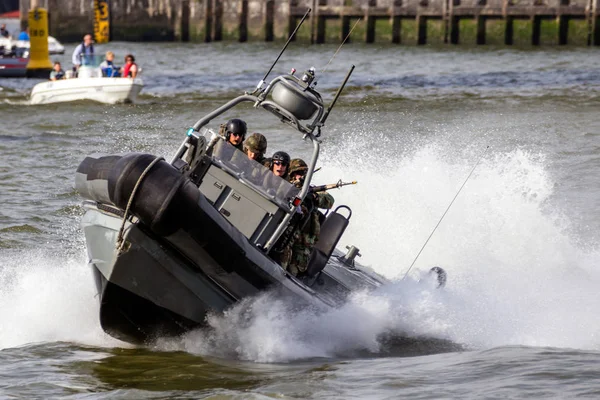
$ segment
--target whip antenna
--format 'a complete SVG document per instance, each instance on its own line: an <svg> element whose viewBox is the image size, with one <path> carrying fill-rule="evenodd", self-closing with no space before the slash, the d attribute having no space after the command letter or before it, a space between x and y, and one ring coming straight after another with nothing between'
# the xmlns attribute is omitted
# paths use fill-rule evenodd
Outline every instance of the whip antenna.
<svg viewBox="0 0 600 400"><path fill-rule="evenodd" d="M447 213L462 190L478 165L481 161L489 148L489 146L487 146L478 160L459 189L447 208L434 228L429 236L416 256L414 260L407 271L402 279L405 279L408 274L422 252L444 218Z"/></svg>
<svg viewBox="0 0 600 400"><path fill-rule="evenodd" d="M340 45L334 54L326 65L323 69L321 73L324 73L330 64L336 56L341 49L342 47L350 36L352 32L361 20L359 17L355 23Z"/></svg>
<svg viewBox="0 0 600 400"><path fill-rule="evenodd" d="M261 88L270 73L284 52L291 41L292 41L303 22L305 21L311 11L311 8L309 8L304 15L292 33L289 37L284 46L275 60L261 81L257 84L257 90Z"/></svg>

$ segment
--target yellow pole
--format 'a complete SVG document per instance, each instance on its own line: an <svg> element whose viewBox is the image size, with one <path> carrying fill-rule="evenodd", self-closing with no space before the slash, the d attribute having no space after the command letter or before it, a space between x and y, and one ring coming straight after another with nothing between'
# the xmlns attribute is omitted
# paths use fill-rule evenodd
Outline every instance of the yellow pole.
<svg viewBox="0 0 600 400"><path fill-rule="evenodd" d="M29 61L26 68L27 69L26 76L31 77L48 78L53 66L49 58L48 43L48 17L46 9L37 7L29 11L28 18L30 41L30 50Z"/></svg>
<svg viewBox="0 0 600 400"><path fill-rule="evenodd" d="M105 43L109 42L110 38L110 27L109 29L110 13L109 0L94 0L94 41L97 43Z"/></svg>

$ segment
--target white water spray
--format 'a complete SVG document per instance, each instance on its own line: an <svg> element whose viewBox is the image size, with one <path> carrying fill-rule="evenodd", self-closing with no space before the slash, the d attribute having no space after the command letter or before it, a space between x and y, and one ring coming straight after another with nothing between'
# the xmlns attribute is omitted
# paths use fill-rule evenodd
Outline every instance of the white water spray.
<svg viewBox="0 0 600 400"><path fill-rule="evenodd" d="M101 346L114 346L122 343L107 336L100 328L98 318L98 300L95 296L95 290L91 272L86 264L85 257L65 257L61 252L51 253L48 248L28 252L17 250L3 253L0 263L0 318L3 322L0 326L0 349L20 346L30 343L64 341Z"/></svg>
<svg viewBox="0 0 600 400"><path fill-rule="evenodd" d="M552 346L600 350L600 323L594 314L600 306L597 288L600 281L598 248L581 249L569 234L569 222L552 202L553 182L547 171L544 157L521 149L489 156L481 163L422 254L407 280L396 282L372 293L355 293L342 308L318 315L309 310L292 314L289 305L267 294L240 304L223 316L215 315L209 318L209 328L191 333L181 341L164 341L158 348L182 348L193 353L232 356L255 361L279 362L312 357L332 357L362 351L376 353L382 350L381 336L390 332L417 337L424 336L450 340L474 349L507 345ZM325 153L316 184L357 179L358 185L332 191L337 204L349 204L354 211L350 226L340 245L353 244L359 247L363 255L358 261L393 279L401 277L469 171L477 154L453 160L444 148L428 145L392 158L377 159L374 155ZM4 321L0 329L0 349L33 342L68 341L104 346L123 345L102 333L98 321L98 307L92 276L83 256L75 256L59 249L56 253L40 250L30 253L22 251L4 251L0 264L0 317ZM448 271L449 279L445 290L436 290L433 283L417 282L419 274L438 264Z"/></svg>
<svg viewBox="0 0 600 400"><path fill-rule="evenodd" d="M594 317L600 303L597 293L600 276L597 266L600 256L598 249L581 249L568 234L569 222L551 202L553 183L546 170L543 156L520 150L490 155L478 168L429 243L407 280L399 280L471 168L473 160L449 161L443 149L427 145L405 158L374 163L369 159L351 161L361 166L348 177L347 158L329 156L317 178L319 184L345 179L358 179L359 185L332 191L337 204L349 204L354 212L350 227L341 243L359 246L364 256L359 261L396 281L372 293L355 293L345 306L321 315L310 312L292 313L286 304L265 295L237 306L224 316L211 316L208 329L191 333L181 342L163 342L158 348L181 348L194 353L230 356L263 362L286 361L302 358L338 356L364 350L375 353L382 350L381 336L393 332L400 335L446 339L470 348L486 348L507 345L548 346L599 350L600 346L600 322ZM418 282L419 275L440 264L448 272L449 281L445 289L439 290L431 283Z"/></svg>

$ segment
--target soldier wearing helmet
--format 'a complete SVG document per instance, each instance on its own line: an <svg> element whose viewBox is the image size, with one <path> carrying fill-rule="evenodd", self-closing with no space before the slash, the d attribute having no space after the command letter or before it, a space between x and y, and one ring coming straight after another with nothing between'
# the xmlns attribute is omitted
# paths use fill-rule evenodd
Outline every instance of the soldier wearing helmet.
<svg viewBox="0 0 600 400"><path fill-rule="evenodd" d="M226 141L238 149L243 151L243 144L247 131L247 125L243 120L239 119L230 119L225 125L222 129L224 130L224 134Z"/></svg>
<svg viewBox="0 0 600 400"><path fill-rule="evenodd" d="M318 240L320 232L319 212L318 208L324 208L328 209L332 207L335 200L327 191L317 193L309 192L300 206L301 218L297 219L296 223L290 225L289 229L294 229L291 233L291 238L282 250L280 258L280 263L282 267L295 276L303 274L306 270L308 266L309 259L315 244ZM290 161L289 170L289 181L298 187L302 187L304 177L308 169L307 164L301 159L294 159Z"/></svg>
<svg viewBox="0 0 600 400"><path fill-rule="evenodd" d="M306 163L301 159L297 158L290 161L290 164L288 169L288 173L289 181L298 187L302 187L302 182L306 174L308 167Z"/></svg>
<svg viewBox="0 0 600 400"><path fill-rule="evenodd" d="M239 150L243 152L243 143L247 130L246 123L240 119L230 119L227 123L220 126L218 135L213 135L212 139L207 147L206 154L211 156L213 153L213 149L216 147L220 140L224 140Z"/></svg>
<svg viewBox="0 0 600 400"><path fill-rule="evenodd" d="M288 172L290 163L290 157L288 153L281 151L279 151L274 153L272 157L266 161L264 165L270 169L273 173L275 175L282 178L287 180L288 176Z"/></svg>
<svg viewBox="0 0 600 400"><path fill-rule="evenodd" d="M254 133L244 141L243 146L243 152L247 155L249 159L253 160L262 164L266 161L264 155L267 149L267 140L265 136L259 133Z"/></svg>

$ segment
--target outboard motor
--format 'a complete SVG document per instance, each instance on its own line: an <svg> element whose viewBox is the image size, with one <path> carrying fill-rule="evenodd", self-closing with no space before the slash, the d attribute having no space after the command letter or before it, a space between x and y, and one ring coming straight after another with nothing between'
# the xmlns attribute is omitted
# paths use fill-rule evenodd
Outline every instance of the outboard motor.
<svg viewBox="0 0 600 400"><path fill-rule="evenodd" d="M321 226L319 238L311 254L306 273L309 277L313 277L323 270L341 237L348 226L352 212L349 207L343 205L338 207L332 212L327 217ZM348 210L348 216L345 217L337 211L342 208Z"/></svg>

